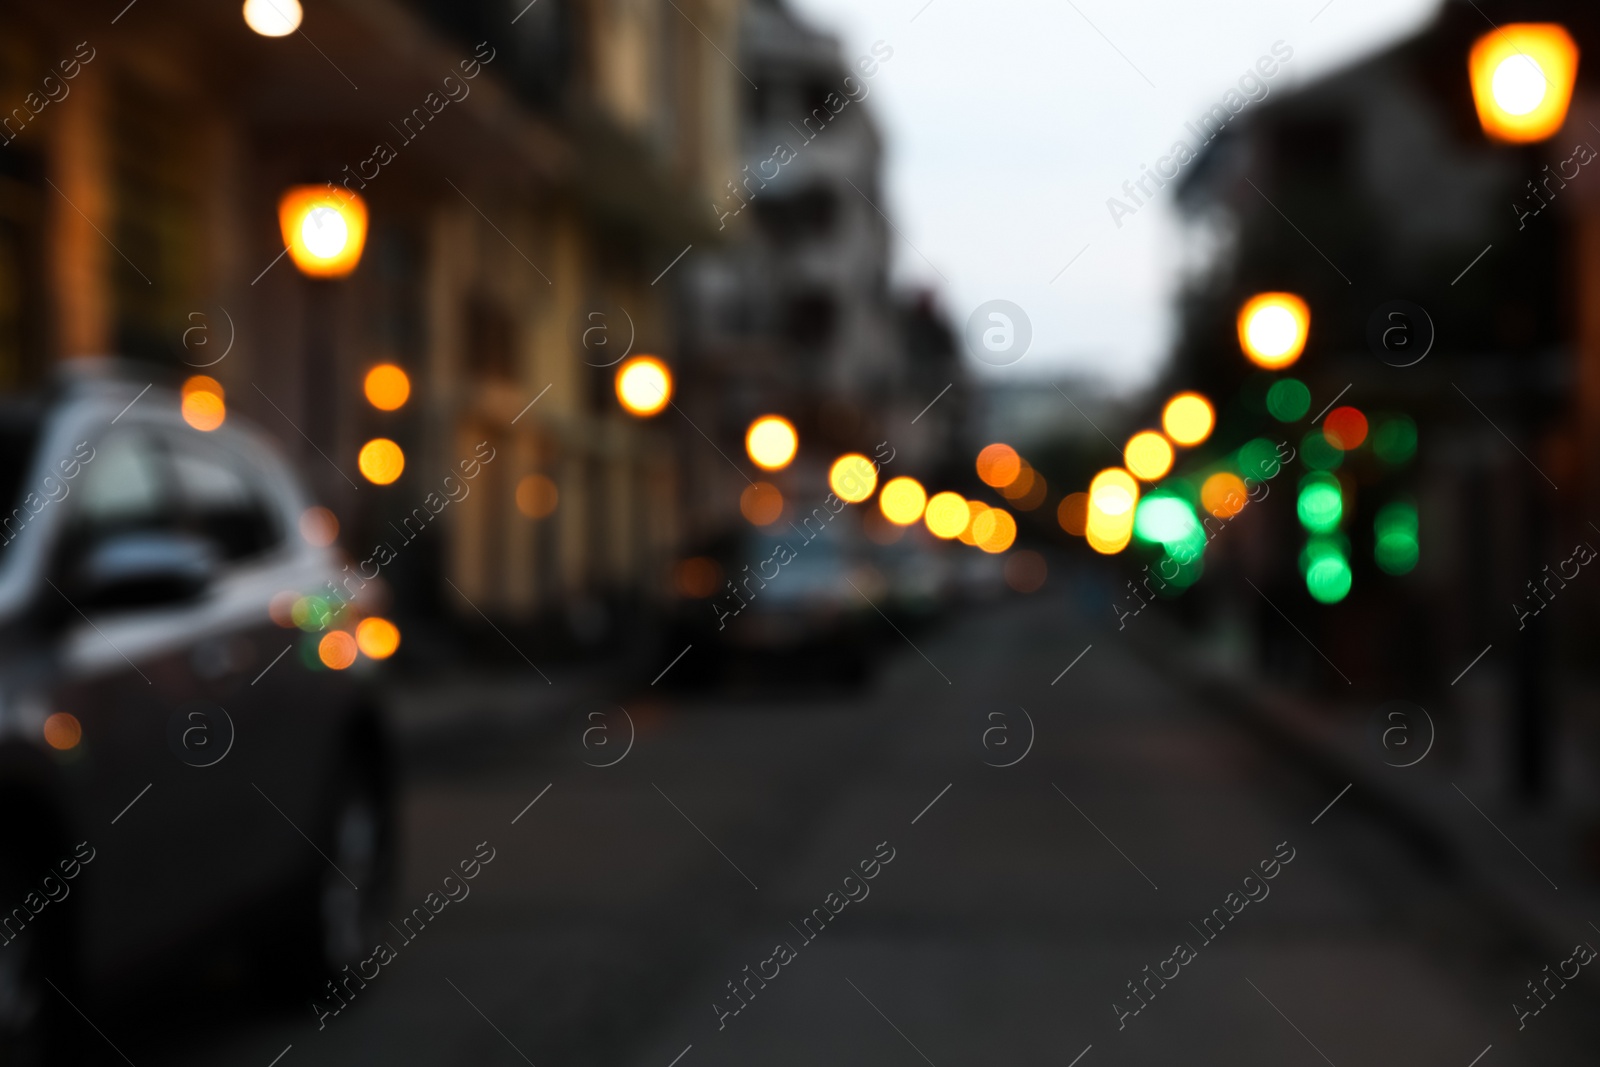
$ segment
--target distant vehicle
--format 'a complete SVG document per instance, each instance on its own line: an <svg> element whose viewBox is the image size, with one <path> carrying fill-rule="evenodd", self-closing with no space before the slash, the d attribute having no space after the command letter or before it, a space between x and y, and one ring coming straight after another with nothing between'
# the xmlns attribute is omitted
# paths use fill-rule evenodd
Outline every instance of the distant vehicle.
<svg viewBox="0 0 1600 1067"><path fill-rule="evenodd" d="M842 522L807 540L798 533L788 538L758 530L744 530L709 545L701 559L713 560L722 579L717 594L680 603L676 628L688 642L699 642L726 667L728 660L810 663L814 674L856 680L865 675L873 648L881 637L875 628L884 626L868 598L875 601L883 594L883 579Z"/></svg>
<svg viewBox="0 0 1600 1067"><path fill-rule="evenodd" d="M83 1028L64 1000L115 998L149 971L222 939L244 943L265 971L313 980L359 958L374 942L392 866L390 771L380 717L356 669L328 670L316 656L319 635L273 622L268 607L279 594L324 592L338 573L334 550L306 543L299 522L311 502L272 444L232 414L212 433L185 424L176 392L108 378L71 380L37 401L0 407L0 783L5 821L0 836L0 1062L36 1062L57 1016Z"/></svg>

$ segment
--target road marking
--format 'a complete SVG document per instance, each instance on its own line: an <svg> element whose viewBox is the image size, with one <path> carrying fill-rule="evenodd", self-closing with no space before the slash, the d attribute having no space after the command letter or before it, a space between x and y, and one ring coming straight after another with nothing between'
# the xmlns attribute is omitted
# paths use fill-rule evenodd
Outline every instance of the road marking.
<svg viewBox="0 0 1600 1067"><path fill-rule="evenodd" d="M140 792L111 822L112 826L140 799L153 786L153 782L148 784Z"/></svg>
<svg viewBox="0 0 1600 1067"><path fill-rule="evenodd" d="M1463 676L1493 647L1491 643L1470 663L1457 677L1451 684L1453 686L1460 681Z"/></svg>
<svg viewBox="0 0 1600 1067"><path fill-rule="evenodd" d="M953 782L947 785L910 823L914 825L937 802L953 786Z"/></svg>
<svg viewBox="0 0 1600 1067"><path fill-rule="evenodd" d="M1311 825L1315 825L1318 820L1330 810L1333 805L1354 785L1351 783L1346 785L1334 799L1311 821Z"/></svg>
<svg viewBox="0 0 1600 1067"><path fill-rule="evenodd" d="M1068 666L1057 677L1051 684L1052 686L1062 678L1078 661L1082 659L1085 654L1092 648L1092 644L1085 648Z"/></svg>
<svg viewBox="0 0 1600 1067"><path fill-rule="evenodd" d="M511 822L512 826L550 789L553 784L553 781L545 787L518 815Z"/></svg>

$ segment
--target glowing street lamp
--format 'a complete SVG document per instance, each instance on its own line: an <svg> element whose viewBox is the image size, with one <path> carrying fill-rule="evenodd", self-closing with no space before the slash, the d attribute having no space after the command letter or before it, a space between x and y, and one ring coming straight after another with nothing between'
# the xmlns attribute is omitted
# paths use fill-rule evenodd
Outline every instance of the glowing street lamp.
<svg viewBox="0 0 1600 1067"><path fill-rule="evenodd" d="M1310 313L1306 302L1295 294L1284 292L1269 292L1255 295L1246 302L1238 314L1237 327L1242 351L1253 363L1267 370L1280 370L1294 363L1304 350L1309 329Z"/></svg>
<svg viewBox="0 0 1600 1067"><path fill-rule="evenodd" d="M639 355L628 360L618 369L615 380L615 388L620 403L630 414L641 417L653 416L665 408L671 399L673 388L672 375L664 362L655 356Z"/></svg>
<svg viewBox="0 0 1600 1067"><path fill-rule="evenodd" d="M797 432L790 421L778 415L765 415L755 420L747 430L746 439L747 454L755 464L765 470L774 471L787 467L794 459L798 446Z"/></svg>
<svg viewBox="0 0 1600 1067"><path fill-rule="evenodd" d="M243 7L243 16L248 27L257 34L268 37L281 37L293 33L300 25L302 18L302 8L298 0L245 0Z"/></svg>
<svg viewBox="0 0 1600 1067"><path fill-rule="evenodd" d="M279 217L282 236L291 259L302 273L315 278L339 278L350 274L358 264L364 247L368 225L367 206L359 195L347 191L333 192L326 186L292 186L279 201Z"/></svg>
<svg viewBox="0 0 1600 1067"><path fill-rule="evenodd" d="M1486 136L1506 143L1532 143L1552 137L1564 124L1575 81L1579 56L1578 46L1564 27L1553 23L1509 23L1477 39L1469 55L1469 72L1476 110Z"/></svg>

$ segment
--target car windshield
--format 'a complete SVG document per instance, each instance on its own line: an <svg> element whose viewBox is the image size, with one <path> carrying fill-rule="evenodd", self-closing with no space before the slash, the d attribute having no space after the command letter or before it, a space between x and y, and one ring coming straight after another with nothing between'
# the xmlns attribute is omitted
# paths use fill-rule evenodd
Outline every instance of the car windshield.
<svg viewBox="0 0 1600 1067"><path fill-rule="evenodd" d="M4 513L0 515L0 553L4 553L36 513L44 507L51 498L64 496L64 484L54 478L50 484L31 487L24 486L24 479L30 477L38 435L38 418L35 413L18 408L0 407L0 501L4 502ZM34 494L33 502L24 502L29 492Z"/></svg>

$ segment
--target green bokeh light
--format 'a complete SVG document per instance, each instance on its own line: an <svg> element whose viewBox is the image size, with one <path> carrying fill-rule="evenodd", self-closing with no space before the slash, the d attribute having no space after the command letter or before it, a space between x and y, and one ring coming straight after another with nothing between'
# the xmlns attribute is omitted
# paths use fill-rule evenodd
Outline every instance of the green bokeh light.
<svg viewBox="0 0 1600 1067"><path fill-rule="evenodd" d="M1314 470L1329 471L1336 469L1343 463L1344 453L1332 445L1325 436L1321 428L1315 428L1307 433L1301 441L1300 457L1306 466Z"/></svg>
<svg viewBox="0 0 1600 1067"><path fill-rule="evenodd" d="M1162 488L1142 498L1135 514L1134 534L1146 542L1162 544L1173 558L1190 557L1197 558L1203 552L1206 538L1192 505L1182 498Z"/></svg>
<svg viewBox="0 0 1600 1067"><path fill-rule="evenodd" d="M1416 567L1420 554L1418 514L1415 505L1405 501L1396 501L1388 504L1379 510L1374 520L1375 543L1374 558L1379 568L1390 575L1404 575Z"/></svg>
<svg viewBox="0 0 1600 1067"><path fill-rule="evenodd" d="M1352 574L1347 560L1342 555L1330 553L1315 559L1307 569L1305 579L1308 592L1317 601L1324 604L1332 604L1340 602L1349 594L1352 583Z"/></svg>
<svg viewBox="0 0 1600 1067"><path fill-rule="evenodd" d="M1328 474L1311 474L1302 480L1297 501L1297 514L1303 526L1312 533L1327 533L1338 529L1343 513L1341 488L1337 480Z"/></svg>
<svg viewBox="0 0 1600 1067"><path fill-rule="evenodd" d="M1417 429L1415 423L1406 415L1390 415L1382 418L1373 432L1372 439L1373 450L1380 460L1391 465L1398 465L1411 459L1417 448Z"/></svg>
<svg viewBox="0 0 1600 1067"><path fill-rule="evenodd" d="M1308 411L1311 397L1309 389L1299 380L1292 378L1284 378L1274 383L1268 391L1266 397L1266 407L1270 414L1280 422L1292 422L1303 418Z"/></svg>
<svg viewBox="0 0 1600 1067"><path fill-rule="evenodd" d="M1273 478L1278 473L1282 466L1277 447L1274 443L1264 438L1256 438L1242 445L1236 454L1239 474L1257 481Z"/></svg>

